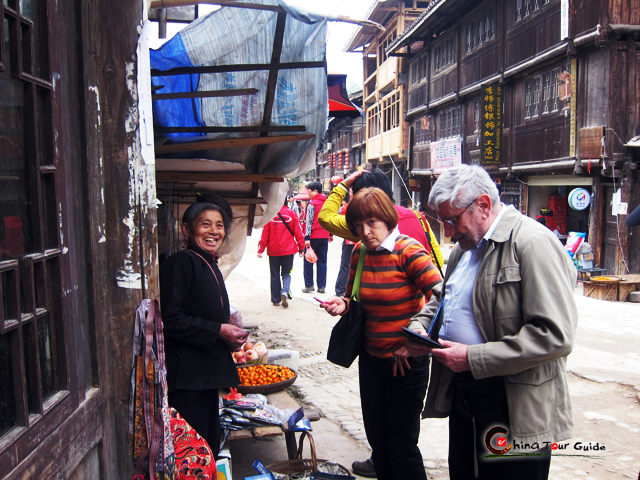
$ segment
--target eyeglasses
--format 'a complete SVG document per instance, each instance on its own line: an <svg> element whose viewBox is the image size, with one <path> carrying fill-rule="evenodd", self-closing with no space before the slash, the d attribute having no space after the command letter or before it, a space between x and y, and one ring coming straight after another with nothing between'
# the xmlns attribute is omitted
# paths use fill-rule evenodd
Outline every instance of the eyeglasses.
<svg viewBox="0 0 640 480"><path fill-rule="evenodd" d="M444 220L438 217L437 221L442 224L447 224L456 229L456 225L461 216L473 206L479 197L478 197L472 201L461 213L454 217L450 219L446 220Z"/></svg>

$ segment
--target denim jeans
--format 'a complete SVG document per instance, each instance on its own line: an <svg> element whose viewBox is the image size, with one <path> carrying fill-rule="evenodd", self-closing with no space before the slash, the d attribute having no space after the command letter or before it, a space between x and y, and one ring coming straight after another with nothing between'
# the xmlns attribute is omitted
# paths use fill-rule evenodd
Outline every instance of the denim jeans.
<svg viewBox="0 0 640 480"><path fill-rule="evenodd" d="M317 275L316 279L318 288L326 288L327 261L327 257L329 238L310 238L311 247L317 255ZM314 287L313 272L313 264L309 262L304 257L304 278L306 287Z"/></svg>
<svg viewBox="0 0 640 480"><path fill-rule="evenodd" d="M350 264L351 254L355 244L346 244L346 242L343 242L342 249L342 253L340 267L338 276L336 281L335 288L335 292L337 296L344 296L346 292L346 286L350 269Z"/></svg>
<svg viewBox="0 0 640 480"><path fill-rule="evenodd" d="M291 279L291 274L293 266L294 254L289 255L279 256L269 256L270 272L270 278L271 300L274 303L279 303L281 300L281 295L289 296ZM282 277L282 282L281 284L280 277Z"/></svg>
<svg viewBox="0 0 640 480"><path fill-rule="evenodd" d="M378 480L426 480L426 474L418 444L420 429L420 420L429 376L429 358L425 356L420 358L409 358L410 370L405 369L404 376L393 376L393 362L391 358L376 358L364 352L360 355L359 366L360 390L363 419L368 441L372 448L372 456Z"/></svg>

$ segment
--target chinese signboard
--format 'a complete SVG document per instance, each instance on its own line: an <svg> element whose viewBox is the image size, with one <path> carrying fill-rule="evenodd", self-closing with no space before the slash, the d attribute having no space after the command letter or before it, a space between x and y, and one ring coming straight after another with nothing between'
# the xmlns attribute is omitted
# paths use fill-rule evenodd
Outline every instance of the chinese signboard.
<svg viewBox="0 0 640 480"><path fill-rule="evenodd" d="M576 157L576 129L577 131L576 123L577 105L575 91L572 91L570 102L570 157ZM571 83L574 90L577 86L577 59L573 58L571 61Z"/></svg>
<svg viewBox="0 0 640 480"><path fill-rule="evenodd" d="M462 161L461 148L461 137L455 137L437 141L432 141L430 145L431 163L431 168L436 175L442 173L451 167L461 165Z"/></svg>
<svg viewBox="0 0 640 480"><path fill-rule="evenodd" d="M481 112L480 110L481 136L480 144L481 148L480 159L482 165L501 165L502 122L502 103L503 87L500 85L483 85L481 88Z"/></svg>

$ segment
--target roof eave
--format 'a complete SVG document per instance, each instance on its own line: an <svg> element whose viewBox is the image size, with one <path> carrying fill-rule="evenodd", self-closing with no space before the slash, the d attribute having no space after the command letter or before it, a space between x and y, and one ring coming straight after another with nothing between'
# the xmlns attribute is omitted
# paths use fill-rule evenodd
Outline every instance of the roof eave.
<svg viewBox="0 0 640 480"><path fill-rule="evenodd" d="M435 0L430 6L425 9L417 19L386 49L387 55L398 53L399 50L414 41L413 37L430 19L437 10L445 3L450 0Z"/></svg>

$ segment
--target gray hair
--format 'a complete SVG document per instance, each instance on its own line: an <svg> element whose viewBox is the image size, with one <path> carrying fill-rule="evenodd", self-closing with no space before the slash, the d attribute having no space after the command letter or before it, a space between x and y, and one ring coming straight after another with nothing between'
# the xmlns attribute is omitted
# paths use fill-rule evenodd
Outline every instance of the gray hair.
<svg viewBox="0 0 640 480"><path fill-rule="evenodd" d="M498 190L494 182L486 171L482 167L465 164L447 169L438 179L432 188L429 197L429 204L430 208L435 209L439 208L442 203L449 202L453 208L464 208L480 196L484 194L489 195L492 203L492 209L497 208L500 203L500 199Z"/></svg>

